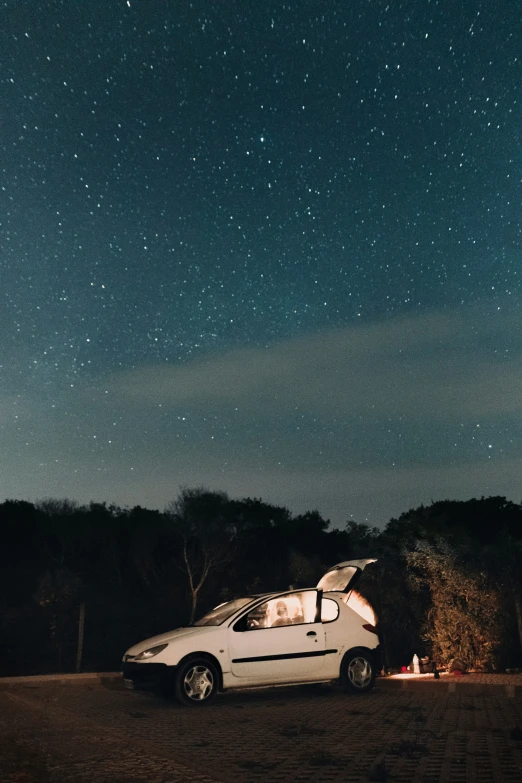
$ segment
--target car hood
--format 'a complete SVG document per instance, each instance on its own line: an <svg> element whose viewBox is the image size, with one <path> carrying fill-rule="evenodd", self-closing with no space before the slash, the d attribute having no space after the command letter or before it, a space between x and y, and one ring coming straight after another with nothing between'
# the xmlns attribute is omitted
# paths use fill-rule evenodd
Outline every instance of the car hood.
<svg viewBox="0 0 522 783"><path fill-rule="evenodd" d="M196 636L200 637L217 631L220 626L203 626L199 627L184 627L173 630L147 639L134 645L126 651L126 655L134 656L154 646L180 640Z"/></svg>

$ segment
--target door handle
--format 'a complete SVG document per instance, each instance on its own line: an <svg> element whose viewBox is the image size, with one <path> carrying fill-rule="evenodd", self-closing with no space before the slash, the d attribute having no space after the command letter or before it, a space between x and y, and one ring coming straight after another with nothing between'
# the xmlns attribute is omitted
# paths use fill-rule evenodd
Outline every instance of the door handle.
<svg viewBox="0 0 522 783"><path fill-rule="evenodd" d="M311 631L306 634L308 637L312 637L317 635L316 632L312 631Z"/></svg>

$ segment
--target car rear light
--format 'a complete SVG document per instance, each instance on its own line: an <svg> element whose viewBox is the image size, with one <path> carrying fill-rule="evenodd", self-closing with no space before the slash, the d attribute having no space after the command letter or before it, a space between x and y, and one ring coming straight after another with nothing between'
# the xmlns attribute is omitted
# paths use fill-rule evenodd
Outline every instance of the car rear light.
<svg viewBox="0 0 522 783"><path fill-rule="evenodd" d="M377 635L378 635L378 633L375 626L369 623L367 623L362 626L365 630L366 630Z"/></svg>

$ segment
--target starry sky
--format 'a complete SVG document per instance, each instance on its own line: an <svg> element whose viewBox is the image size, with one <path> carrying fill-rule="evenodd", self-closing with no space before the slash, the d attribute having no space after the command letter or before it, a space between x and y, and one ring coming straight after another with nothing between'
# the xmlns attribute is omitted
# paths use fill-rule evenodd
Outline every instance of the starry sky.
<svg viewBox="0 0 522 783"><path fill-rule="evenodd" d="M63 498L162 508L185 486L204 486L287 506L295 514L315 507L336 526L350 518L380 526L411 507L434 500L501 494L518 503L522 498L522 220L522 13L516 0L277 0L4 0L0 4L0 499Z"/></svg>

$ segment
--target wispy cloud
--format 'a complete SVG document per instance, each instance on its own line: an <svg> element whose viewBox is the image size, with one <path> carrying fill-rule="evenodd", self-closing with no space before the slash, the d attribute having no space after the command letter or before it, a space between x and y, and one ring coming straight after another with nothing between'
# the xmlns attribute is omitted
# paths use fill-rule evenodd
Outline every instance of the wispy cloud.
<svg viewBox="0 0 522 783"><path fill-rule="evenodd" d="M522 416L522 333L518 316L503 312L499 317L466 311L389 319L280 341L265 348L239 349L173 367L151 365L101 378L89 387L78 384L64 392L66 415L30 396L0 398L0 418L6 462L4 480L10 495L23 497L70 496L83 501L93 498L162 507L178 493L181 484L204 485L228 491L233 496L258 496L300 512L315 507L339 525L351 515L379 524L412 506L446 497L460 498L501 493L516 501L520 499ZM15 406L31 424L27 442L20 443ZM503 433L497 448L496 432Z"/></svg>
<svg viewBox="0 0 522 783"><path fill-rule="evenodd" d="M301 411L340 415L404 415L410 418L432 419L522 413L522 365L498 353L496 329L490 322L457 314L436 314L397 318L370 325L353 326L284 341L265 348L241 349L174 367L150 366L112 376L109 387L128 401L175 406L216 404L247 407L260 415L273 409L283 412L295 409L297 402Z"/></svg>

